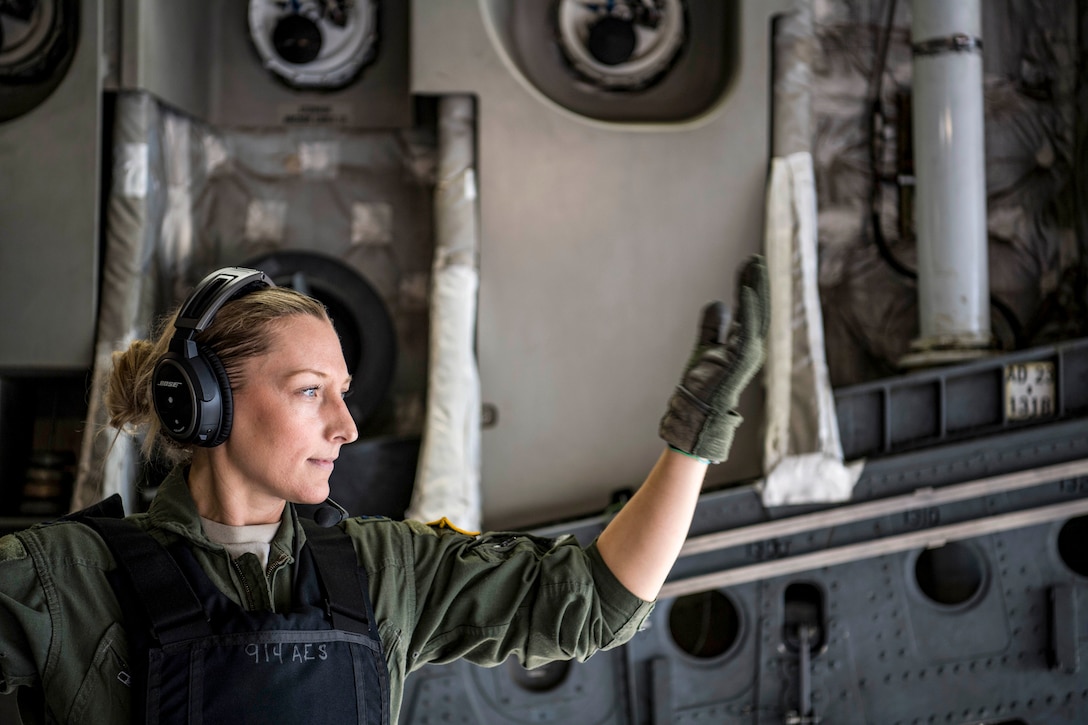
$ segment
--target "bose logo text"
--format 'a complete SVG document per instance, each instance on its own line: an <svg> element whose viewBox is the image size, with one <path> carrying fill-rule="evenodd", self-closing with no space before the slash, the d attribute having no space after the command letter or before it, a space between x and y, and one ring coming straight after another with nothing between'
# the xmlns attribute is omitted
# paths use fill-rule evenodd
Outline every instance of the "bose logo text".
<svg viewBox="0 0 1088 725"><path fill-rule="evenodd" d="M178 381L160 380L157 385L160 387L176 388L181 387L182 383Z"/></svg>

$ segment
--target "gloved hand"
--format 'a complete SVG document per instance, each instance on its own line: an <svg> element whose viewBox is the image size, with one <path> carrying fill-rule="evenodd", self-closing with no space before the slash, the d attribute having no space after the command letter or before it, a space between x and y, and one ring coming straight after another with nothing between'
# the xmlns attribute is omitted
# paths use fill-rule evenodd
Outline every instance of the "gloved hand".
<svg viewBox="0 0 1088 725"><path fill-rule="evenodd" d="M659 434L672 448L712 463L718 463L727 459L736 429L743 418L734 410L741 393L759 369L765 359L765 343L770 317L769 285L765 263L761 256L755 255L745 263L738 276L737 315L731 326L728 306L721 302L714 302L704 308L699 338L679 384L670 399L667 411L660 423Z"/></svg>

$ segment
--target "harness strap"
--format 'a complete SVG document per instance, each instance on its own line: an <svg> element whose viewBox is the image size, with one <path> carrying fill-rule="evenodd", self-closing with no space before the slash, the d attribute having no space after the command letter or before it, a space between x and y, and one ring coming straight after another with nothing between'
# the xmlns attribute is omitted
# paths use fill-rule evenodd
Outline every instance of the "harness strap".
<svg viewBox="0 0 1088 725"><path fill-rule="evenodd" d="M202 605L174 560L158 542L134 524L124 519L93 518L89 517L80 519L99 533L110 549L144 607L154 632L160 643L167 644L191 638L210 635L211 629Z"/></svg>
<svg viewBox="0 0 1088 725"><path fill-rule="evenodd" d="M378 637L372 625L375 621L370 598L363 593L368 591L368 579L365 569L359 565L351 538L338 527L320 527L305 519L300 518L306 534L306 545L310 550L326 596L326 607L334 628Z"/></svg>
<svg viewBox="0 0 1088 725"><path fill-rule="evenodd" d="M156 638L163 645L212 634L210 623L200 600L175 560L160 543L133 523L121 518L120 500L113 501L111 497L97 506L71 516L96 530L107 544L142 606ZM304 518L300 519L306 534L306 542L324 590L326 610L335 629L378 637L372 603L365 593L369 591L367 572L358 563L352 540L338 527L321 527Z"/></svg>
<svg viewBox="0 0 1088 725"><path fill-rule="evenodd" d="M125 515L123 506L123 502L120 494L115 493L110 496L88 507L61 517L57 520L62 521L74 520L83 522L86 518L93 517L124 518Z"/></svg>

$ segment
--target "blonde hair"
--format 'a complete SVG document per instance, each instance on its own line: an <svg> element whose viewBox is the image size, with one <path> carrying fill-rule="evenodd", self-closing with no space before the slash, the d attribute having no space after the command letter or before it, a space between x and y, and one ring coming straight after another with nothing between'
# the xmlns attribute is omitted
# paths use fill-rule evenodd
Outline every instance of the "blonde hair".
<svg viewBox="0 0 1088 725"><path fill-rule="evenodd" d="M244 360L266 353L271 345L272 334L283 319L303 314L329 321L325 307L317 300L288 288L277 287L256 290L225 304L216 314L212 323L195 338L202 348L213 352L223 364L232 390L238 390L247 383L242 372ZM192 447L177 443L163 432L152 402L152 375L158 359L169 350L178 309L161 321L152 340L135 340L126 350L114 352L112 358L113 366L105 395L105 404L111 426L122 430L146 429L142 450L149 459L161 457L171 464L184 463L191 457Z"/></svg>

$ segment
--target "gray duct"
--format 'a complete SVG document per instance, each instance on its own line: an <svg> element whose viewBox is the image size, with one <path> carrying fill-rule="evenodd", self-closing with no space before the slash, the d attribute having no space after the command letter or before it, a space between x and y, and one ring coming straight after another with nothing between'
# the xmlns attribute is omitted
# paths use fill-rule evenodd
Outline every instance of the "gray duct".
<svg viewBox="0 0 1088 725"><path fill-rule="evenodd" d="M914 0L912 18L913 72L913 109L912 114L917 194L919 337L911 343L913 353L901 362L906 366L954 362L984 355L991 342L990 330L983 102L980 0Z"/></svg>
<svg viewBox="0 0 1088 725"><path fill-rule="evenodd" d="M448 96L439 101L438 173L435 194L435 241L431 301L431 331L426 420L413 498L406 517L427 521L445 518L462 529L479 530L481 517L479 460L480 432L480 387L474 347L477 290L478 208L475 169L474 101L468 96Z"/></svg>
<svg viewBox="0 0 1088 725"><path fill-rule="evenodd" d="M849 500L863 464L845 466L825 351L817 272L818 267L816 186L811 151L811 70L813 47L811 3L802 0L792 12L779 18L775 28L776 74L774 80L773 154L766 201L765 252L770 280L771 314L767 361L764 370L767 406L762 497L766 506Z"/></svg>
<svg viewBox="0 0 1088 725"><path fill-rule="evenodd" d="M138 457L133 438L107 426L103 397L112 367L112 352L126 348L132 340L146 334L154 307L155 283L154 264L158 233L158 221L164 211L163 186L156 182L155 170L161 163L160 108L150 95L138 93L121 93L117 98L113 139L113 183L107 203L100 306L87 423L83 437L72 503L73 510L84 508L113 493L121 493L127 512L136 510L134 482Z"/></svg>

